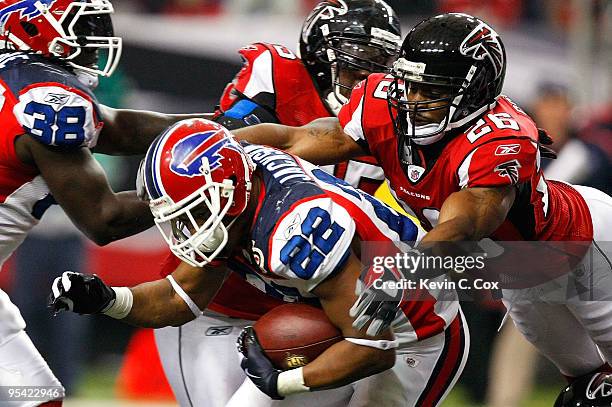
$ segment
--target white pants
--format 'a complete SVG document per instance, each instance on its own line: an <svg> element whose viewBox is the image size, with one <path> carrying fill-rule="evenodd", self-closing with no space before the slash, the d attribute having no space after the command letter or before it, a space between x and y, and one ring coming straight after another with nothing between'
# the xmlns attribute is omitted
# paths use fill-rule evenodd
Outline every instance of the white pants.
<svg viewBox="0 0 612 407"><path fill-rule="evenodd" d="M180 405L184 407L198 406L217 407L303 407L307 406L328 407L355 407L378 406L383 407L436 406L444 399L457 380L466 362L469 348L469 335L465 321L462 316L457 318L446 331L429 339L398 348L396 365L391 369L337 389L293 395L281 401L272 400L258 389L244 374L239 365L239 359L235 346L236 339L243 327L254 323L250 321L213 316L203 316L179 328L171 327L155 330L156 341L164 370Z"/></svg>
<svg viewBox="0 0 612 407"><path fill-rule="evenodd" d="M28 386L61 387L61 383L53 374L41 355L36 349L25 331L21 330L0 344L0 386ZM0 406L13 407L30 407L37 406L47 401L53 400L53 397L45 399L37 399L37 401L7 401L3 390L2 398L0 401Z"/></svg>
<svg viewBox="0 0 612 407"><path fill-rule="evenodd" d="M565 303L555 303L543 301L520 300L520 290L504 290L504 302L516 326L527 339L543 354L555 364L562 374L573 377L581 376L598 368L606 361L612 363L612 202L612 198L600 191L590 187L574 186L585 200L590 210L594 231L594 241L589 255L585 256L578 270L571 278L584 287L590 287L596 289L597 301L582 300L578 298L571 299ZM547 283L529 290L536 289L546 293Z"/></svg>

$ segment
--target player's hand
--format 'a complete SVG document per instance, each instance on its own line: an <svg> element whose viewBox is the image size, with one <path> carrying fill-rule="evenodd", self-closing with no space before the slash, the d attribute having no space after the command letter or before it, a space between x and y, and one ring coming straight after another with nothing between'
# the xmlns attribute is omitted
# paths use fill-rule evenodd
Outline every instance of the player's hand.
<svg viewBox="0 0 612 407"><path fill-rule="evenodd" d="M241 362L241 367L253 383L263 392L271 398L275 400L280 400L285 399L278 394L277 380L281 371L275 368L265 354L259 343L254 329L250 326L243 329L237 340L237 349L244 357Z"/></svg>
<svg viewBox="0 0 612 407"><path fill-rule="evenodd" d="M48 300L48 307L52 309L55 313L66 310L81 314L95 314L100 313L107 309L114 303L116 296L115 291L108 286L96 275L88 275L67 271L60 276L56 278L52 285L52 291Z"/></svg>
<svg viewBox="0 0 612 407"><path fill-rule="evenodd" d="M377 336L389 328L395 319L405 294L403 289L388 289L382 285L375 285L374 281L380 281L384 283L396 282L403 278L402 275L385 268L384 272L379 275L370 270L367 275L363 275L357 280L355 293L359 296L349 311L349 315L354 319L352 325L356 330L361 330L368 325L366 332L367 336Z"/></svg>
<svg viewBox="0 0 612 407"><path fill-rule="evenodd" d="M357 290L361 293L349 311L349 315L354 319L352 325L356 330L361 330L369 323L366 334L370 336L378 336L391 326L396 317L401 301L372 286L366 287L360 291L359 287L363 283L359 280Z"/></svg>

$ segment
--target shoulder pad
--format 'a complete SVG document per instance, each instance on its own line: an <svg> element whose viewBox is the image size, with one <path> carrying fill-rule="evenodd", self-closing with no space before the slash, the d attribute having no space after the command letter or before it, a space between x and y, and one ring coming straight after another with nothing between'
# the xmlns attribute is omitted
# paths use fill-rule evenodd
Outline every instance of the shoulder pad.
<svg viewBox="0 0 612 407"><path fill-rule="evenodd" d="M326 196L305 199L295 204L279 220L269 239L269 264L270 270L279 277L304 280L308 291L312 290L320 283L340 269L345 263L350 253L350 247L355 231L355 223L347 210Z"/></svg>
<svg viewBox="0 0 612 407"><path fill-rule="evenodd" d="M266 43L254 43L240 49L239 52L245 61L245 63L250 62L254 60L259 56L267 51L271 53L273 59L280 58L286 60L299 60L299 58L289 49L283 45Z"/></svg>
<svg viewBox="0 0 612 407"><path fill-rule="evenodd" d="M26 87L19 92L18 101L13 109L14 115L26 132L45 145L67 147L94 147L103 124L99 118L99 114L95 99L89 94L82 90L59 83L47 82L40 82Z"/></svg>

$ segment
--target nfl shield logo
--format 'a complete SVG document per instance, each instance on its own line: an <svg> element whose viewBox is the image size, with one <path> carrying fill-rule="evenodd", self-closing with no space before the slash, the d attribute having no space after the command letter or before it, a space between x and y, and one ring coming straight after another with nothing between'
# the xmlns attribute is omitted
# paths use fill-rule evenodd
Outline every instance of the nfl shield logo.
<svg viewBox="0 0 612 407"><path fill-rule="evenodd" d="M419 166L413 165L409 165L407 169L407 173L408 177L411 182L415 182L419 180L422 175L425 171L425 169Z"/></svg>

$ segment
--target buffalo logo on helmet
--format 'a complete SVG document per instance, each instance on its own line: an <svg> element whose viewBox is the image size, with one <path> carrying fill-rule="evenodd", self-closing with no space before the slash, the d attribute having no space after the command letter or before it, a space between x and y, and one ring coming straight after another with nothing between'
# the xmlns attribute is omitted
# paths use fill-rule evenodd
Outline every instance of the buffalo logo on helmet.
<svg viewBox="0 0 612 407"><path fill-rule="evenodd" d="M56 0L23 0L19 1L0 9L0 25L3 25L7 21L11 14L15 12L20 11L20 19L25 17L28 20L30 20L41 15L40 6L47 6L49 9ZM37 3L41 3L39 7L37 7Z"/></svg>
<svg viewBox="0 0 612 407"><path fill-rule="evenodd" d="M202 176L202 164L205 157L208 161L209 169L213 171L221 165L221 161L223 157L219 152L222 148L230 144L230 140L226 137L218 138L213 137L221 130L215 130L200 133L196 133L179 141L172 149L172 158L170 166L171 171L181 176L191 177Z"/></svg>
<svg viewBox="0 0 612 407"><path fill-rule="evenodd" d="M461 54L471 57L476 60L483 60L485 57L489 59L495 71L496 78L501 74L504 64L504 54L502 46L499 40L499 35L489 26L482 21L463 41L460 46L460 50Z"/></svg>

